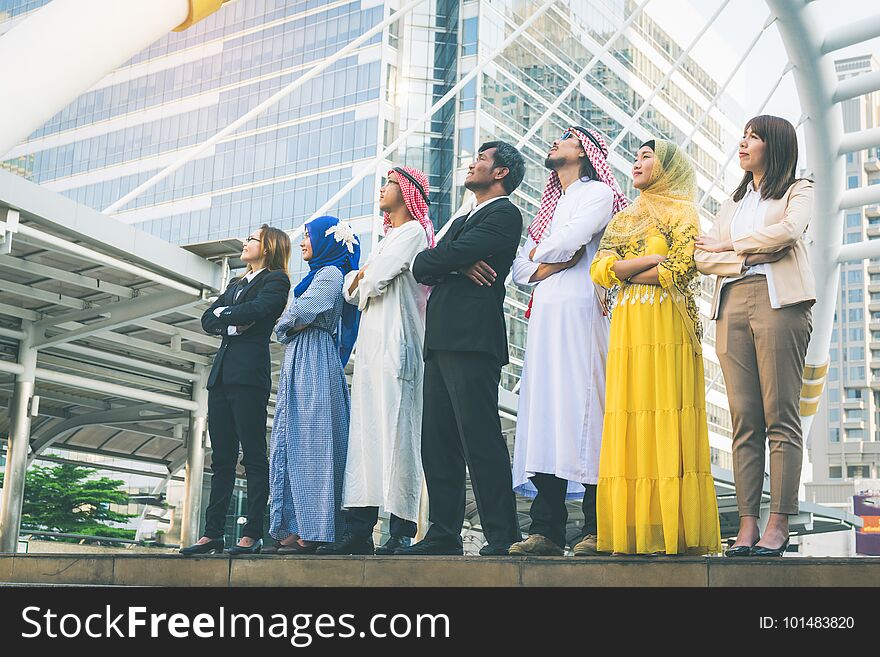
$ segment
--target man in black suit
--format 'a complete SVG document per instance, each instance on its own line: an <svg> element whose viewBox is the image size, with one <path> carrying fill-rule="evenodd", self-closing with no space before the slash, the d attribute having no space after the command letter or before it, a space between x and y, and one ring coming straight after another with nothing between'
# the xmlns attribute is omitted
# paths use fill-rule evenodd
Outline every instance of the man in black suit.
<svg viewBox="0 0 880 657"><path fill-rule="evenodd" d="M520 540L511 476L510 455L502 433L498 411L498 388L501 369L508 361L507 333L503 311L504 282L520 243L523 223L521 213L508 198L524 178L523 156L509 143L489 142L481 146L476 161L471 164L464 185L476 195L477 205L466 215L456 218L436 247L418 254L411 269L417 281L434 286L427 307L425 345L424 402L422 430L422 457L427 483L431 526L424 540L410 547L396 550L399 555L463 554L460 532L464 522L467 465L487 545L480 550L481 555L506 555L509 545Z"/></svg>
<svg viewBox="0 0 880 657"><path fill-rule="evenodd" d="M266 441L267 404L271 388L270 338L276 322L286 306L290 287L287 265L290 255L290 239L282 230L265 225L246 239L241 258L248 266L245 275L232 281L227 288L205 312L200 320L206 333L222 336L222 343L214 359L208 382L208 425L212 448L212 481L204 534L196 544L179 550L186 555L223 551L226 516L233 489L240 444L247 481L247 522L238 545L229 548L230 554L259 553L262 543L264 513L269 495L269 480Z"/></svg>

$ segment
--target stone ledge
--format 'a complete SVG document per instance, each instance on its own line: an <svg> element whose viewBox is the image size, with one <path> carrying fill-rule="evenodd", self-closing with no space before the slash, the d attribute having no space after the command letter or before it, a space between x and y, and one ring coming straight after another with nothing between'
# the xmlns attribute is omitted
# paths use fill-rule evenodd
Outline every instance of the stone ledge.
<svg viewBox="0 0 880 657"><path fill-rule="evenodd" d="M164 586L203 586L236 587L261 586L310 587L336 586L347 587L398 586L495 587L567 586L586 587L674 586L679 587L817 586L880 587L880 558L826 558L740 559L677 557L594 557L589 559L506 557L357 557L265 556L231 557L220 555L187 558L176 555L70 555L22 555L0 554L0 584Z"/></svg>

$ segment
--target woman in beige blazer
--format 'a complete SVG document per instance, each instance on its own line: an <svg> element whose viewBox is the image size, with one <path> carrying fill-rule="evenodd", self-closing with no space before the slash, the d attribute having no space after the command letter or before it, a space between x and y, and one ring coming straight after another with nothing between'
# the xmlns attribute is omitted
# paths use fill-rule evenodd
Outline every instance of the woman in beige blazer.
<svg viewBox="0 0 880 657"><path fill-rule="evenodd" d="M811 214L813 182L795 177L798 154L796 131L790 122L778 117L763 115L748 121L739 149L740 167L746 172L732 198L722 205L711 232L697 240L695 258L699 272L718 276L710 314L716 321L716 348L726 384L733 427L733 461L740 525L735 543L726 552L726 556L781 556L789 544L788 517L797 513L803 444L799 407L805 357L811 331L811 308L815 300L815 286L803 237ZM765 436L770 450L770 519L761 537L758 522L764 477Z"/></svg>

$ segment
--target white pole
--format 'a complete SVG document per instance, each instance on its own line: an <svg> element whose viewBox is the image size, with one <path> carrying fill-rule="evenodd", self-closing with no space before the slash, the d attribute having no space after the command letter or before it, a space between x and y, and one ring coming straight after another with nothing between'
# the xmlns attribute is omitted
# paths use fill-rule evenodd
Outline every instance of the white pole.
<svg viewBox="0 0 880 657"><path fill-rule="evenodd" d="M145 191L176 171L221 140L301 86L306 82L314 78L377 34L381 32L389 25L398 21L424 0L412 0L412 1L326 59L234 121L197 147L188 151L185 155L104 209L104 213L111 214L116 212Z"/></svg>
<svg viewBox="0 0 880 657"><path fill-rule="evenodd" d="M489 56L467 74L441 98L433 104L431 108L417 120L413 121L409 128L383 150L381 154L369 164L357 167L357 172L352 179L310 216L306 223L324 214L341 200L351 189L372 172L401 144L452 98L457 94L460 89L476 76L527 29L530 25L548 9L557 0L546 0L543 5L502 42L500 46Z"/></svg>
<svg viewBox="0 0 880 657"><path fill-rule="evenodd" d="M123 64L136 54L186 20L189 12L189 0L54 0L23 20L0 38L0 62L4 62L0 76L0 86L3 90L3 101L0 105L0 154L6 153L103 77Z"/></svg>
<svg viewBox="0 0 880 657"><path fill-rule="evenodd" d="M10 425L8 434L4 483L0 500L0 553L13 553L17 551L24 495L30 437L31 420L33 414L32 401L34 397L37 350L33 345L33 325L29 323L24 328L26 336L19 345L19 364L22 370L16 375L13 398L9 409Z"/></svg>

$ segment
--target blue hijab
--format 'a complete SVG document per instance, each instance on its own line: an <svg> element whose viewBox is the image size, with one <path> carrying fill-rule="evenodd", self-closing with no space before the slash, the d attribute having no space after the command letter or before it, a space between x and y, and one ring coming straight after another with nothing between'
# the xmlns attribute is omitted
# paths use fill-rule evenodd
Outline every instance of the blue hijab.
<svg viewBox="0 0 880 657"><path fill-rule="evenodd" d="M342 239L343 227L350 229L345 223L338 228L340 241L332 231L328 236L327 231L336 228L340 223L338 218L330 216L321 216L304 225L310 239L313 255L309 263L310 271L294 289L294 295L297 299L307 290L317 271L325 266L336 266L343 275L358 268L360 256L360 243L356 235L349 245ZM360 312L356 306L344 302L341 323L341 329L338 333L337 342L341 361L344 368L352 352L358 331Z"/></svg>

